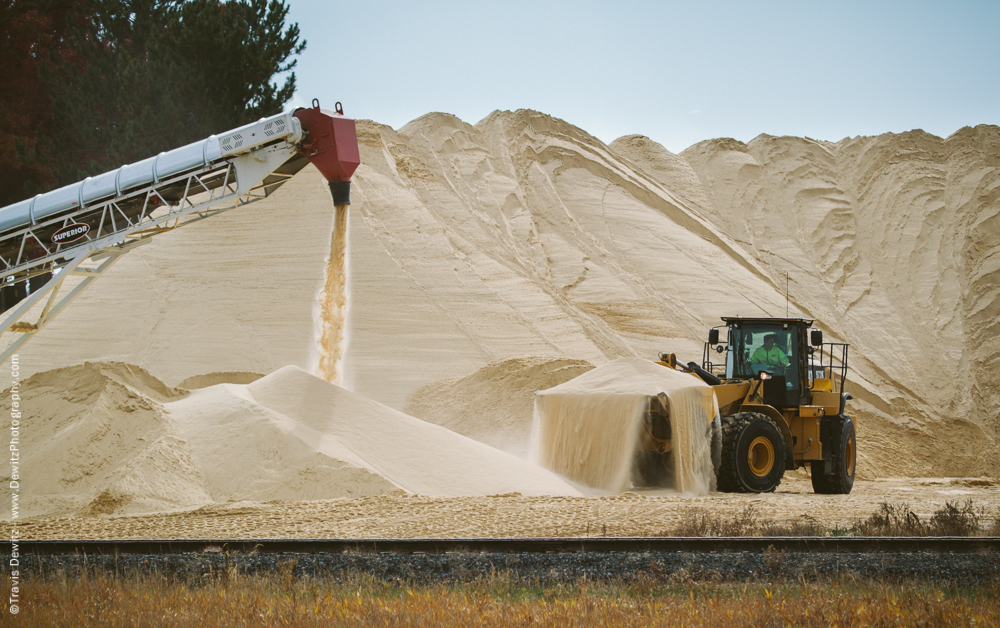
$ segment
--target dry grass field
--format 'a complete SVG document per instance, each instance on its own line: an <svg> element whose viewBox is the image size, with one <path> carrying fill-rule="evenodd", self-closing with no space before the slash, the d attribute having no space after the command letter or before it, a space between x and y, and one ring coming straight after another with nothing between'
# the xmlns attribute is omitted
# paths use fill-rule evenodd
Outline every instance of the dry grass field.
<svg viewBox="0 0 1000 628"><path fill-rule="evenodd" d="M222 573L213 581L195 587L155 576L121 578L101 573L73 579L56 573L30 585L30 600L14 618L4 610L0 624L28 626L249 626L691 626L991 626L1000 624L1000 591L982 583L964 586L898 585L842 579L825 582L775 585L693 582L678 573L666 581L649 580L620 584L578 582L568 585L522 582L502 574L454 586L391 584L359 576L337 583L292 577L290 567L271 576L246 578Z"/></svg>
<svg viewBox="0 0 1000 628"><path fill-rule="evenodd" d="M846 570L810 578L791 576L773 580L762 573L745 582L724 578L717 572L682 569L631 572L627 580L541 579L499 570L443 582L410 576L383 578L358 568L317 578L297 569L297 558L279 559L268 572L251 572L227 561L194 577L168 573L165 564L109 570L85 563L79 571L62 562L53 570L37 564L24 586L18 615L4 603L0 624L33 626L498 626L1000 626L1000 588L995 578L875 579ZM844 534L903 536L937 536L1000 535L1000 521L972 502L949 502L922 521L907 505L884 502L866 518L859 518ZM694 536L754 536L830 533L809 527L790 529L748 507L729 518L708 513L690 517L670 534Z"/></svg>

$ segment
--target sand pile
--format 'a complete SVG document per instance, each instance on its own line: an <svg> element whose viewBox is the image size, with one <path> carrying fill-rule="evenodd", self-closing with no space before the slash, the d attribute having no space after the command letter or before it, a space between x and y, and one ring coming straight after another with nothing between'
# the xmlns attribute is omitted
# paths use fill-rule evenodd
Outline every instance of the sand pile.
<svg viewBox="0 0 1000 628"><path fill-rule="evenodd" d="M566 122L533 111L495 112L473 126L447 114L428 114L397 130L370 122L358 123L363 163L355 175L348 227L351 270L345 381L351 390L399 410L414 391L437 379L463 377L504 356L531 354L581 360L597 365L628 355L652 359L659 351L675 351L686 360L698 360L707 330L724 315L785 315L785 272L790 273L790 314L816 318L829 339L851 342L852 411L857 419L860 475L1000 475L1000 347L997 243L1000 239L1000 128L980 125L941 139L918 131L829 142L763 135L748 143L725 139L705 141L675 155L647 138L631 135L607 145ZM311 166L265 201L162 236L127 256L21 351L23 372L41 371L86 360L121 360L140 365L170 383L211 371L271 372L288 363L316 373L325 310L315 301L327 277L335 217L327 187Z"/></svg>
<svg viewBox="0 0 1000 628"><path fill-rule="evenodd" d="M70 513L144 512L196 507L210 501L202 486L204 482L187 449L184 432L166 410L164 405L181 397L180 392L169 388L142 369L122 363L87 363L33 375L21 383L20 392L24 414L20 436L21 516ZM11 505L8 499L1 513L9 518ZM0 478L5 486L11 479Z"/></svg>
<svg viewBox="0 0 1000 628"><path fill-rule="evenodd" d="M492 362L465 377L443 379L423 386L409 396L404 407L406 413L441 426L468 437L522 457L528 456L536 391L553 387L589 371L594 366L584 361L542 356L515 356Z"/></svg>
<svg viewBox="0 0 1000 628"><path fill-rule="evenodd" d="M424 495L484 495L517 492L527 495L574 495L579 493L567 483L546 470L436 425L432 425L312 376L295 367L285 367L245 388L258 404L289 418L302 428L322 437L322 443L334 442L352 452L368 468L409 492Z"/></svg>
<svg viewBox="0 0 1000 628"><path fill-rule="evenodd" d="M185 393L169 388L140 368L118 363L89 363L34 375L21 384L22 405L31 413L22 430L21 516L69 514L114 514L192 509L217 503L315 500L406 493L439 496L489 495L519 492L526 495L580 495L576 489L547 470L450 431L396 411L292 367L283 368L248 385L219 384ZM10 503L3 515L10 517Z"/></svg>
<svg viewBox="0 0 1000 628"><path fill-rule="evenodd" d="M732 140L701 142L680 154L700 180L708 203L699 209L711 223L740 240L741 249L753 255L775 281L790 272L792 307L819 319L828 336L851 342L853 410L858 417L860 468L886 474L1000 474L1000 452L996 440L1000 426L1000 345L995 325L1000 315L1000 294L996 280L1000 260L995 253L1000 237L1000 162L1000 128L989 126L962 129L945 139L919 131L829 142L763 135L746 144Z"/></svg>
<svg viewBox="0 0 1000 628"><path fill-rule="evenodd" d="M670 422L673 436L674 486L682 492L705 495L714 487L714 475L710 450L712 421L717 417L718 411L711 387L691 376L639 358L621 358L601 366L561 385L536 393L533 448L541 465L573 480L601 490L620 493L629 488L645 414L651 397L665 394L669 402Z"/></svg>
<svg viewBox="0 0 1000 628"><path fill-rule="evenodd" d="M289 418L257 403L245 386L224 384L192 392L191 396L169 405L168 411L187 436L191 458L202 473L204 489L213 503L248 501L260 502L302 499L308 500L347 497L363 497L390 493L400 489L396 484L372 471L350 450Z"/></svg>

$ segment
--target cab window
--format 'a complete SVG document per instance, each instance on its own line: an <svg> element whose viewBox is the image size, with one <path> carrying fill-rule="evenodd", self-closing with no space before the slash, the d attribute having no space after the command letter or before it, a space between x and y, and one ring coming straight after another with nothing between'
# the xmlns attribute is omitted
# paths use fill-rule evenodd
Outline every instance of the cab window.
<svg viewBox="0 0 1000 628"><path fill-rule="evenodd" d="M796 388L798 384L797 353L797 343L796 328L790 326L787 330L780 326L760 324L744 324L738 327L730 326L728 339L729 349L727 357L726 376L730 378L749 378L757 376L762 370L775 375L785 376L787 388ZM773 335L774 343L770 351L765 350L765 338ZM767 360L761 357L767 355ZM787 360L787 367L783 364Z"/></svg>

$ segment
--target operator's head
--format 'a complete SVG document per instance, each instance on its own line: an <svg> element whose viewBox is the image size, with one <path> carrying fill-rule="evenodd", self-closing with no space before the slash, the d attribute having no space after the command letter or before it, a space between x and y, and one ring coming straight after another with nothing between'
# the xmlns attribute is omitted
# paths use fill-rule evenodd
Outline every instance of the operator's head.
<svg viewBox="0 0 1000 628"><path fill-rule="evenodd" d="M769 350L774 346L776 338L774 334L771 334L764 337L764 349Z"/></svg>

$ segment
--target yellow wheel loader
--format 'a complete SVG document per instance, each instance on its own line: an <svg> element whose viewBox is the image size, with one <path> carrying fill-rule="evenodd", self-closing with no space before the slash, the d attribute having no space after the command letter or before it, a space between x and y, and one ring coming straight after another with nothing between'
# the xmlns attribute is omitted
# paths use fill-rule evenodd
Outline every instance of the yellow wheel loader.
<svg viewBox="0 0 1000 628"><path fill-rule="evenodd" d="M811 328L813 321L800 318L757 318L723 317L724 324L710 329L701 366L694 362L679 364L674 354L660 354L662 365L695 374L714 388L722 423L712 427L713 457L719 491L732 492L772 492L779 484L785 471L809 464L815 493L846 494L852 490L855 475L856 436L854 423L844 410L851 395L844 391L849 346L845 343L823 343L822 331ZM669 414L669 408L654 408L652 403L646 420L648 436L642 440L645 455L664 455L664 464L669 467L669 422L665 431L659 418ZM720 330L724 328L728 337L720 343Z"/></svg>

